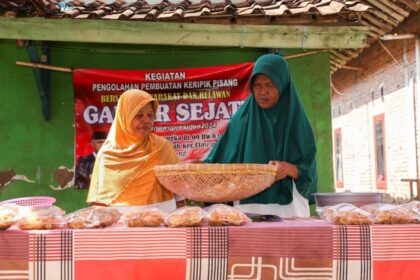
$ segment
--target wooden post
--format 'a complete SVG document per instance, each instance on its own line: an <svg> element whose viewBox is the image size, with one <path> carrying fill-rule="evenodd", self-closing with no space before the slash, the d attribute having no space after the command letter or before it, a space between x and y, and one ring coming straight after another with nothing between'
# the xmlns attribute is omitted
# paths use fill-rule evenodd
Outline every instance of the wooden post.
<svg viewBox="0 0 420 280"><path fill-rule="evenodd" d="M401 179L402 182L409 182L410 192L410 200L414 199L419 200L420 200L420 180L419 178L413 179L407 178ZM417 195L418 196L414 197L413 186L414 183L416 183Z"/></svg>

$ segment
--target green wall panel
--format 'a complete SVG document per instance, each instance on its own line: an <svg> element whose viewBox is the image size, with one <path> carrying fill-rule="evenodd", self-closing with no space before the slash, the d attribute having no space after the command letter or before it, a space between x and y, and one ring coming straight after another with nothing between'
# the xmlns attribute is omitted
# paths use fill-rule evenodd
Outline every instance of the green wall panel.
<svg viewBox="0 0 420 280"><path fill-rule="evenodd" d="M85 202L86 191L72 189L52 190L59 185L54 176L54 172L61 166L74 168L74 119L72 77L70 73L51 71L51 121L44 121L41 109L41 104L32 69L15 65L16 61L29 61L26 49L16 46L15 41L0 40L0 82L3 86L0 90L0 126L2 130L2 136L0 152L0 171L12 169L19 175L23 175L35 183L25 182L21 180L13 181L1 189L0 200L23 196L46 195L57 197L57 206L62 207L68 212L87 206ZM139 69L195 67L237 63L254 60L262 54L265 50L230 48L199 48L147 46L52 43L51 65L74 68ZM328 54L319 54L290 60L292 73L314 129L318 145L319 191L331 191L333 184L331 153L331 128ZM286 54L297 51L289 50Z"/></svg>
<svg viewBox="0 0 420 280"><path fill-rule="evenodd" d="M323 53L315 55L293 59L289 61L292 76L294 79L302 101L304 104L313 129L317 143L317 159L319 180L318 181L318 192L330 192L334 191L332 163L332 129L330 99L330 92L329 57L328 53Z"/></svg>

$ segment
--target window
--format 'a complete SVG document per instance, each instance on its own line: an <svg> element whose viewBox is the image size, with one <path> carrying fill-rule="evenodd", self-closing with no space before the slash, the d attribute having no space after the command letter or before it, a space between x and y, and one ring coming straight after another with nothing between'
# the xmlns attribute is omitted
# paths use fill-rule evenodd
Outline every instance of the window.
<svg viewBox="0 0 420 280"><path fill-rule="evenodd" d="M387 174L386 173L386 162L385 143L384 114L374 116L374 136L375 146L374 144L375 150L375 163L376 187L379 188L385 189L386 187Z"/></svg>
<svg viewBox="0 0 420 280"><path fill-rule="evenodd" d="M382 83L380 86L380 93L382 101L384 101L384 86Z"/></svg>
<svg viewBox="0 0 420 280"><path fill-rule="evenodd" d="M335 129L334 132L334 145L335 175L336 187L338 188L342 188L343 186L343 172L342 151L342 141L341 128L339 129Z"/></svg>

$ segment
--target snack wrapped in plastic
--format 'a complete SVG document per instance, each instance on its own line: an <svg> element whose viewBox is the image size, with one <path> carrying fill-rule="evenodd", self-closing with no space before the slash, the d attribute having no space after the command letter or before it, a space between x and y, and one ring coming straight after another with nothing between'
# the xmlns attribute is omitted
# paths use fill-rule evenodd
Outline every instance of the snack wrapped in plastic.
<svg viewBox="0 0 420 280"><path fill-rule="evenodd" d="M376 203L374 204L370 204L362 206L361 209L362 209L370 213L375 214L380 208L387 207L388 204L380 203Z"/></svg>
<svg viewBox="0 0 420 280"><path fill-rule="evenodd" d="M321 218L323 219L327 219L332 218L333 214L341 209L345 210L351 210L357 207L352 204L348 203L341 203L339 204L330 206L316 207L316 211Z"/></svg>
<svg viewBox="0 0 420 280"><path fill-rule="evenodd" d="M232 225L235 226L239 226L243 225L248 222L251 222L251 219L244 214L244 213L239 210L227 205L223 204L215 204L206 209L209 215L209 224L213 226L228 226Z"/></svg>
<svg viewBox="0 0 420 280"><path fill-rule="evenodd" d="M380 204L371 204L360 207L366 211L372 213L375 217L375 223L382 224L397 224L416 223L417 219L416 214L409 210L399 205L384 204L378 203Z"/></svg>
<svg viewBox="0 0 420 280"><path fill-rule="evenodd" d="M317 208L317 210L320 215L325 221L330 222L335 224L346 225L368 225L374 223L374 218L372 214L357 207L351 204L347 203L343 203L332 206L328 206Z"/></svg>
<svg viewBox="0 0 420 280"><path fill-rule="evenodd" d="M15 204L2 204L4 205L0 205L0 230L4 230L7 229L18 221L20 216L19 215L19 208L20 207Z"/></svg>
<svg viewBox="0 0 420 280"><path fill-rule="evenodd" d="M56 206L31 206L29 207L20 207L21 211L22 217L17 224L20 229L25 230L33 230L54 229L61 228L65 226L65 222L63 216L66 212L60 208Z"/></svg>
<svg viewBox="0 0 420 280"><path fill-rule="evenodd" d="M157 208L152 208L150 209L144 208L136 211L133 211L128 213L124 216L124 220L125 224L129 227L158 227L162 225L164 221L164 215L162 211Z"/></svg>
<svg viewBox="0 0 420 280"><path fill-rule="evenodd" d="M185 227L200 226L204 223L206 214L208 214L204 210L197 206L184 206L168 214L164 221L165 225L172 227Z"/></svg>
<svg viewBox="0 0 420 280"><path fill-rule="evenodd" d="M373 220L371 216L367 213L364 211L359 209L359 211L340 211L334 214L333 217L333 221L335 224L348 225L364 225L373 224Z"/></svg>
<svg viewBox="0 0 420 280"><path fill-rule="evenodd" d="M93 207L86 208L70 214L65 217L66 222L68 227L74 229L79 229L98 228L111 226L119 220L122 214L114 207L109 207L95 206Z"/></svg>
<svg viewBox="0 0 420 280"><path fill-rule="evenodd" d="M416 215L418 221L419 219L420 221L420 201L415 200L408 203L399 205L400 207L408 210L412 212Z"/></svg>

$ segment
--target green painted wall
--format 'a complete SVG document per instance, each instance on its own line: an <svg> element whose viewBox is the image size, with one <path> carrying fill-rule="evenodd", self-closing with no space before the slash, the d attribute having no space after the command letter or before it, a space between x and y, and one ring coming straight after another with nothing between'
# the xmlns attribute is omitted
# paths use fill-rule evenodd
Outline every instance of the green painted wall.
<svg viewBox="0 0 420 280"><path fill-rule="evenodd" d="M330 92L329 57L328 53L323 53L315 55L293 59L289 61L292 76L294 80L302 101L303 102L314 132L317 144L318 185L318 192L334 192L332 153L332 130ZM311 209L311 214L316 215L314 205Z"/></svg>
<svg viewBox="0 0 420 280"><path fill-rule="evenodd" d="M58 186L53 174L56 169L61 166L73 169L74 135L74 121L72 77L70 73L51 72L52 99L52 121L46 122L43 118L39 96L31 68L14 65L16 61L29 61L26 49L16 46L15 41L9 40L0 40L0 82L2 86L0 92L0 125L2 132L0 148L0 170L14 169L18 175L24 175L35 183L20 181L13 181L0 192L0 200L23 196L46 195L57 197L57 204L68 212L87 206L85 202L86 191L71 189L58 191L52 190L49 186ZM75 68L139 69L194 67L237 63L255 60L265 50L230 48L189 48L115 45L52 43L51 65ZM318 143L319 183L319 191L331 191L333 184L331 153L331 128L328 54L318 54L289 61L293 76L312 123ZM287 50L286 55L293 52Z"/></svg>

